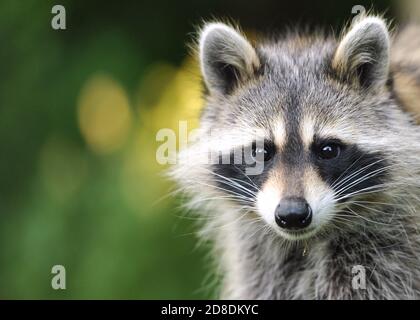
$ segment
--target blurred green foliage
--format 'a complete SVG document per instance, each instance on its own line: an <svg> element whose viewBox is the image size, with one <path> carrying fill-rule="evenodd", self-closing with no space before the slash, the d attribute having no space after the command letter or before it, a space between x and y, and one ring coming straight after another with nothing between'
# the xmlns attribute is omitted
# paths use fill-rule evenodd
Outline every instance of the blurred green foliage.
<svg viewBox="0 0 420 320"><path fill-rule="evenodd" d="M169 192L171 185L161 176L162 169L155 162L155 134L159 128L173 125L174 121L183 120L188 111L177 111L190 101L194 102L193 116L197 114L197 88L188 84L184 70L189 65L185 43L189 41L195 25L210 17L234 17L248 30L280 28L288 22L307 21L336 26L351 17L351 7L357 3L370 7L370 2L336 1L215 1L90 1L3 1L0 6L0 298L214 298L214 287L206 276L212 272L206 257L209 248L196 245L195 226L187 219L180 219L179 200L171 198L157 201ZM67 14L67 29L59 31L51 29L51 7L58 3L65 6ZM57 291L51 288L51 267L58 264L65 265L67 274L67 290ZM386 9L390 1L376 1L375 9ZM105 114L100 110L102 93L109 108ZM111 138L116 143L107 145Z"/></svg>

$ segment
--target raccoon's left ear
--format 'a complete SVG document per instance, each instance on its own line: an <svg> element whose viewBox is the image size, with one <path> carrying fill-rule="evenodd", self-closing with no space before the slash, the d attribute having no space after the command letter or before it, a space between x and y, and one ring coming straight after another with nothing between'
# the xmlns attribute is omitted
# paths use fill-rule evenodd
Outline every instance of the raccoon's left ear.
<svg viewBox="0 0 420 320"><path fill-rule="evenodd" d="M260 61L254 48L242 34L228 25L221 23L210 23L205 25L200 34L199 45L199 55L202 74L207 87L212 94L229 94L238 84L242 83L253 76L260 65Z"/></svg>
<svg viewBox="0 0 420 320"><path fill-rule="evenodd" d="M389 73L389 58L390 44L388 28L385 22L381 18L368 16L363 18L355 23L341 41L338 46L335 53L332 64L334 70L344 79L357 82L362 88L379 88L385 86Z"/></svg>

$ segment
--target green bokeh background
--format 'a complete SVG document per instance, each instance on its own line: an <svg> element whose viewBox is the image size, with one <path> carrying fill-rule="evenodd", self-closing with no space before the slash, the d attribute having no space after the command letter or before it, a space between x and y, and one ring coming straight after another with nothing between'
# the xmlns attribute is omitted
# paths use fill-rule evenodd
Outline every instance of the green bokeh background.
<svg viewBox="0 0 420 320"><path fill-rule="evenodd" d="M179 218L185 213L179 207L181 199L170 197L157 201L170 192L172 185L160 175L165 168L156 164L155 154L158 144L155 140L156 131L171 121L184 120L183 99L162 108L162 95L186 98L183 91L192 90L187 81L174 83L175 76L190 62L186 45L191 39L194 26L211 17L232 17L248 31L278 29L295 22L337 26L351 18L351 8L358 4L381 11L389 8L387 16L393 17L399 11L391 1L281 1L277 0L241 1L214 0L146 1L10 1L0 0L0 299L31 298L72 298L198 299L216 297L207 245L197 246L196 227L192 220ZM87 139L80 127L78 110L82 93L98 76L108 80L108 85L126 98L130 114L130 128L119 143L106 151L98 151ZM51 25L51 7L60 3L66 7L66 30L52 30ZM51 285L51 267L58 264L66 267L66 290L52 290Z"/></svg>

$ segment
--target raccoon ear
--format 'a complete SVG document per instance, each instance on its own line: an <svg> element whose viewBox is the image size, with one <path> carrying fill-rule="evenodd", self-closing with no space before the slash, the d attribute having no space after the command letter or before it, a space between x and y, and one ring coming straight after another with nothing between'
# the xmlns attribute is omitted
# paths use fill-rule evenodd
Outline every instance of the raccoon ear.
<svg viewBox="0 0 420 320"><path fill-rule="evenodd" d="M240 83L245 81L251 77L259 67L260 63L259 59L255 50L245 37L233 28L221 23L210 23L205 26L200 34L199 45L199 55L202 74L206 85L210 92L216 94L228 94Z"/></svg>
<svg viewBox="0 0 420 320"><path fill-rule="evenodd" d="M389 33L386 24L382 19L375 17L364 17L355 23L341 41L337 48L333 59L332 66L340 76L347 80L355 81L364 88L378 88L384 86L388 78L389 70L389 51L390 46Z"/></svg>

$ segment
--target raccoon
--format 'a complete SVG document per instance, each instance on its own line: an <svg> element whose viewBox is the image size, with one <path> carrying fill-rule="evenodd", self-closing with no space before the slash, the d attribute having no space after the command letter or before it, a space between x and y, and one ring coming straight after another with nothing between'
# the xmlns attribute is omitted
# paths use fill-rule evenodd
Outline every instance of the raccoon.
<svg viewBox="0 0 420 320"><path fill-rule="evenodd" d="M312 34L289 32L280 36L251 41L236 27L219 22L206 23L200 32L197 50L206 91L205 102L196 139L179 154L177 164L171 169L171 176L190 198L187 206L199 212L199 219L204 221L200 235L212 242L221 280L220 299L420 299L420 129L415 123L411 96L420 96L420 85L414 85L407 79L420 70L400 68L404 63L404 48L395 47L400 41L392 36L383 17L369 15L356 20L338 36L316 32ZM256 173L247 169L263 168ZM401 93L409 89L418 91Z"/></svg>

